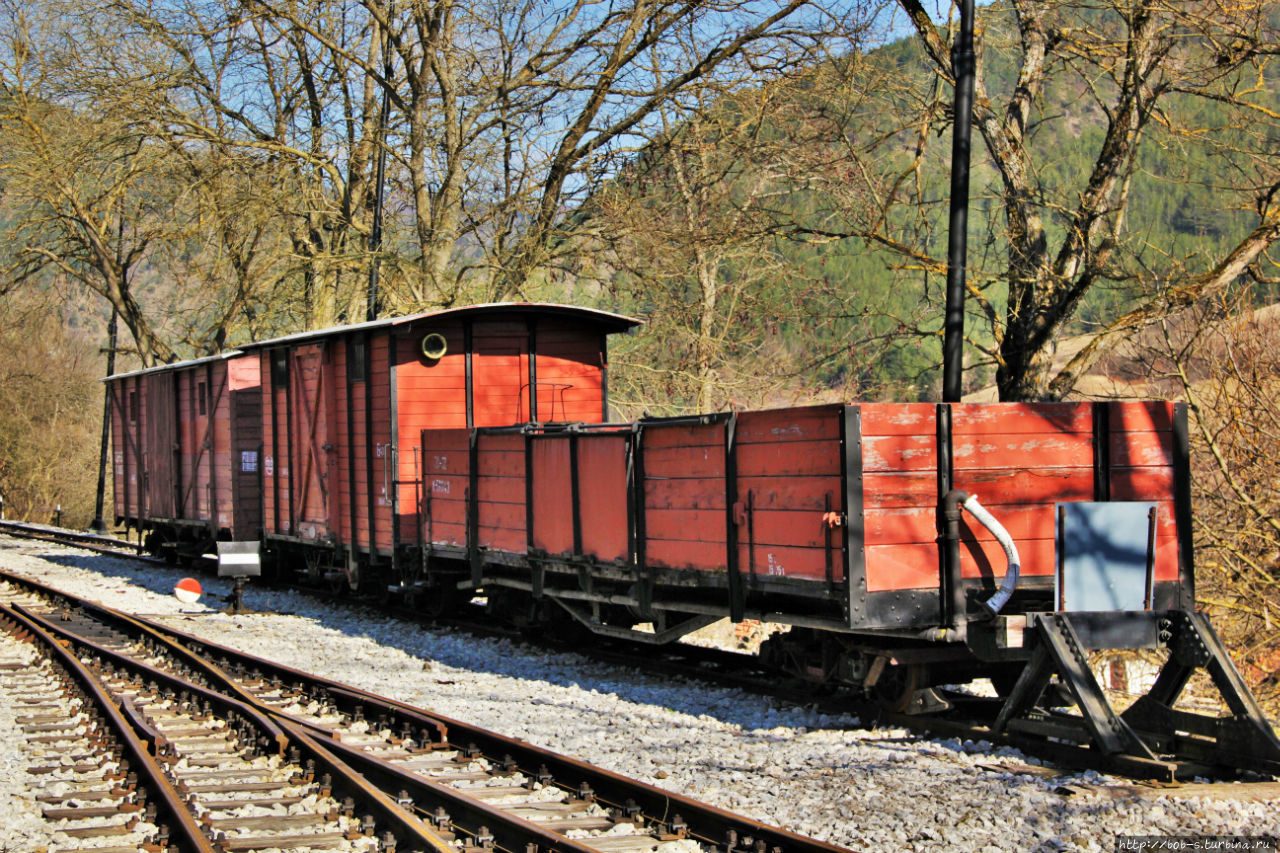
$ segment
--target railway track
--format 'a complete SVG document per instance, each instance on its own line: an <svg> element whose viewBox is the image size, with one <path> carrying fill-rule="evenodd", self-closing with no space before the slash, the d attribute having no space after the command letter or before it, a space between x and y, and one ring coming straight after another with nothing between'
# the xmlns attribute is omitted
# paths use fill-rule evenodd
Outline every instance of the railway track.
<svg viewBox="0 0 1280 853"><path fill-rule="evenodd" d="M0 612L0 699L14 709L32 756L26 772L35 778L44 817L53 824L68 849L90 847L102 853L170 848L208 852L211 848L162 767L135 734L126 717L137 709L131 702L114 703L105 688L76 657L60 646L48 632L7 603Z"/></svg>
<svg viewBox="0 0 1280 853"><path fill-rule="evenodd" d="M1169 782L1196 777L1235 778L1239 775L1233 767L1215 765L1201 741L1191 733L1155 761L1126 755L1106 756L1069 738L1080 728L1079 717L1069 711L1039 719L1034 726L1007 728L997 733L992 728L1001 703L960 693L940 692L940 697L949 708L948 712L923 714L891 710L875 700L847 691L815 692L814 686L768 671L747 655L680 644L670 648L635 647L620 641L601 641L572 649L605 662L642 668L646 671L706 681L759 693L787 702L818 707L830 713L854 713L866 726L890 726L909 730L923 736L950 737L1011 747L1071 769L1096 769L1142 779ZM494 635L493 623L483 618L470 619L461 611L444 621L453 627ZM40 538L48 538L48 528L39 528ZM401 613L412 620L413 613Z"/></svg>
<svg viewBox="0 0 1280 853"><path fill-rule="evenodd" d="M36 654L59 650L94 683L95 706L120 709L134 735L133 753L156 770L155 789L168 805L166 826L139 835L138 798L131 787L111 797L88 831L129 834L119 849L209 849L230 852L276 849L525 851L582 853L834 853L838 848L770 827L548 751L347 686L227 649L10 577L0 590L0 616L16 639L8 641L14 675L44 669ZM81 796L110 795L112 778L80 792ZM169 823L181 823L190 834L175 842ZM96 761L120 774L119 762ZM82 729L79 713L68 721ZM50 819L64 819L55 807ZM74 800L71 809L89 808Z"/></svg>

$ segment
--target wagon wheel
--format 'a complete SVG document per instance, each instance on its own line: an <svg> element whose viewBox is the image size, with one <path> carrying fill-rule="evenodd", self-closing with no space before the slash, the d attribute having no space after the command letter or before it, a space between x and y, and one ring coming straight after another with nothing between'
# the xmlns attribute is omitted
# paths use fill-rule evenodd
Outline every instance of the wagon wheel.
<svg viewBox="0 0 1280 853"><path fill-rule="evenodd" d="M329 572L323 572L321 576L329 592L335 596L346 596L359 589L361 578L360 567L356 566L352 574L342 570L337 570ZM351 582L353 578L355 582L354 588Z"/></svg>
<svg viewBox="0 0 1280 853"><path fill-rule="evenodd" d="M305 570L307 578L311 580L317 580L322 577L321 566L323 557L318 549L308 548L303 553Z"/></svg>
<svg viewBox="0 0 1280 853"><path fill-rule="evenodd" d="M875 701L888 710L896 712L907 711L917 691L926 685L927 668L925 664L915 663L913 664L893 664L886 668L872 689L872 694Z"/></svg>
<svg viewBox="0 0 1280 853"><path fill-rule="evenodd" d="M1020 676L1024 666L1021 662L1011 665L1007 665L995 668L989 673L989 678L998 697L1006 698L1010 695Z"/></svg>
<svg viewBox="0 0 1280 853"><path fill-rule="evenodd" d="M455 611L458 605L462 603L463 598L459 590L446 584L434 584L414 594L413 600L415 611L428 621L435 621L446 615Z"/></svg>

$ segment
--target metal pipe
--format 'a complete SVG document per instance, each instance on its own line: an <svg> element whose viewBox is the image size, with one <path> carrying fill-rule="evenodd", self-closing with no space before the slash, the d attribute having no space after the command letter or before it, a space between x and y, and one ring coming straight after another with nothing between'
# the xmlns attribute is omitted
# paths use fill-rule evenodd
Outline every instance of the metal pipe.
<svg viewBox="0 0 1280 853"><path fill-rule="evenodd" d="M954 632L959 639L964 639L967 629L967 603L963 588L960 554L960 528L961 504L970 497L967 493L953 488L944 495L943 508L945 522L944 537L945 557L944 562L946 599L944 603L944 628Z"/></svg>
<svg viewBox="0 0 1280 853"><path fill-rule="evenodd" d="M1020 573L1020 558L1015 544L1006 529L990 512L980 505L975 496L967 496L960 505L993 534L1005 553L1007 564L1005 574L1000 589L988 599L982 603L984 607L992 616L996 615L1009 600L1017 584Z"/></svg>
<svg viewBox="0 0 1280 853"><path fill-rule="evenodd" d="M948 264L943 352L943 402L960 402L962 394L963 349L965 298L965 268L967 252L967 216L968 210L972 107L974 94L975 55L973 45L974 21L974 0L963 0L960 5L960 30L951 54L954 83L952 159L951 165Z"/></svg>

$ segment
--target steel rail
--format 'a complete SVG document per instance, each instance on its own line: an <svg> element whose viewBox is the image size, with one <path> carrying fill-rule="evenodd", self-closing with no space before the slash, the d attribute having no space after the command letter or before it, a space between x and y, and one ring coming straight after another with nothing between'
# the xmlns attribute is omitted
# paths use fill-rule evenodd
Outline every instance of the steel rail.
<svg viewBox="0 0 1280 853"><path fill-rule="evenodd" d="M343 791L375 815L379 825L390 829L409 850L432 850L438 853L458 853L440 835L351 768L330 750L311 737L293 727L281 727L275 715L264 712L256 702L242 700L144 663L85 637L59 623L51 622L19 606L14 608L28 624L52 637L60 637L89 651L98 658L111 661L147 682L153 682L177 693L183 692L207 702L223 716L238 715L250 721L259 732L258 743L274 743L280 755L293 747L323 770L346 783ZM110 609L94 605L93 610L110 613ZM157 753L164 744L153 740ZM86 678L94 678L86 669Z"/></svg>
<svg viewBox="0 0 1280 853"><path fill-rule="evenodd" d="M69 530L45 525L7 520L0 520L0 532L19 537L51 542L72 546L104 555L125 557L148 563L166 564L161 559L142 553L140 544L110 536Z"/></svg>
<svg viewBox="0 0 1280 853"><path fill-rule="evenodd" d="M476 746L483 755L497 757L511 756L520 771L535 777L545 769L553 778L574 787L589 786L596 800L623 811L630 800L645 815L669 827L676 814L682 818L689 835L714 846L724 846L727 840L750 837L768 849L780 848L788 853L835 853L844 849L765 824L516 739L352 686L263 659L138 617L125 617L175 639L180 644L207 655L216 655L241 661L245 668L272 674L280 680L324 689L329 696L341 696L366 706L428 722L438 731L448 731L451 742Z"/></svg>
<svg viewBox="0 0 1280 853"><path fill-rule="evenodd" d="M227 670L223 661L233 661L240 667L322 695L337 705L371 711L380 709L431 733L437 745L461 744L534 779L555 780L563 788L583 792L593 800L622 814L638 813L666 838L688 837L722 850L751 838L753 848L791 853L844 853L842 848L799 835L518 740L335 681L241 652L90 601L78 605L102 620L166 644L174 655L206 677L237 697L221 697L224 704L254 705L288 736L305 735L351 764L365 777L383 780L384 785L410 790L418 809L442 808L474 829L485 825L499 845L514 844L517 851L531 844L568 853L589 853L591 847L477 801L461 791L406 772L391 763L346 747L327 730L295 722L264 705ZM173 689L192 689L175 676L155 675L156 679L171 684ZM69 597L37 582L18 578L31 589ZM103 647L98 652L115 660L124 656Z"/></svg>
<svg viewBox="0 0 1280 853"><path fill-rule="evenodd" d="M196 667L204 677L218 684L218 689L207 688L144 664L86 639L72 631L53 624L51 629L104 657L140 672L143 676L173 689L192 692L227 713L237 712L256 721L264 729L276 737L281 753L290 745L301 747L332 773L360 787L367 800L376 801L403 823L407 811L384 792L407 790L418 809L429 814L439 807L451 815L453 825L467 824L472 835L483 825L502 849L527 852L529 843L541 849L557 849L565 853L593 853L593 849L479 802L458 791L407 772L342 744L329 730L296 722L263 704L221 666L167 635L163 628L91 602L83 602L84 609L159 642L189 665ZM248 660L256 666L288 674L291 684L320 684L305 673L215 646L213 650L225 658ZM377 706L379 697L331 681L322 686L333 688L329 695L348 696L351 705ZM422 724L443 738L446 727L423 712L412 713L406 705L400 714L419 718ZM414 831L430 831L435 848L442 853L457 853L415 817ZM186 637L194 646L198 638ZM236 698L223 694L221 689L234 694Z"/></svg>
<svg viewBox="0 0 1280 853"><path fill-rule="evenodd" d="M57 640L41 623L13 607L0 604L0 613L40 646L45 655L55 660L81 687L92 700L97 712L110 728L112 734L129 759L131 768L137 768L146 778L145 785L155 796L148 801L156 803L158 827L161 814L166 815L172 844L174 831L178 833L177 848L185 853L216 853L178 792L121 711L86 666Z"/></svg>
<svg viewBox="0 0 1280 853"><path fill-rule="evenodd" d="M1072 769L1094 769L1135 778L1172 782L1194 776L1231 776L1241 769L1213 759L1196 740L1183 737L1171 739L1156 732L1140 731L1147 739L1171 741L1170 757L1155 760L1127 755L1106 755L1095 749L1068 742L1047 732L1011 727L997 733L992 730L993 713L981 702L964 701L970 716L958 719L956 713L914 715L891 711L863 697L843 693L828 699L802 692L800 687L779 684L776 678L755 678L732 671L721 673L708 670L705 651L691 647L684 656L694 656L691 664L655 661L648 647L643 656L624 654L595 645L577 650L596 659L706 680L724 680L732 686L800 704L816 704L833 713L854 713L870 727L889 724L925 736L959 737L1013 747ZM316 682L332 689L339 705L359 700L370 703L379 698L339 683L317 678ZM186 642L215 645L160 625L156 629L181 638ZM63 594L27 579L14 577L17 581L40 587L58 596ZM431 719L443 726L466 726L432 715ZM253 665L266 670L276 665L257 658ZM714 657L730 660L743 656L725 652ZM280 678L294 671L282 667ZM406 705L399 713L410 713Z"/></svg>
<svg viewBox="0 0 1280 853"><path fill-rule="evenodd" d="M514 760L514 769L533 777L547 774L562 784L590 791L596 801L622 812L638 808L643 815L670 829L673 836L684 833L711 846L722 846L736 839L751 838L769 850L779 848L790 853L835 853L843 848L816 841L594 766L512 738L354 687L254 656L146 620L120 615L160 635L170 635L181 647L204 658L215 656L238 661L245 669L256 670L290 684L300 684L350 705L378 709L415 722L458 744L474 745L483 756ZM427 783L421 788L422 796L444 801L445 808L485 819L496 837L495 823L506 820L526 832L544 833L533 822L507 816L445 786L417 778ZM388 762L359 755L333 740L329 748L348 756L366 776L376 775L410 784L408 776ZM552 834L531 842L571 850L563 836ZM287 722L276 715L282 726L292 730L302 726ZM671 828L679 822L688 827L684 830Z"/></svg>

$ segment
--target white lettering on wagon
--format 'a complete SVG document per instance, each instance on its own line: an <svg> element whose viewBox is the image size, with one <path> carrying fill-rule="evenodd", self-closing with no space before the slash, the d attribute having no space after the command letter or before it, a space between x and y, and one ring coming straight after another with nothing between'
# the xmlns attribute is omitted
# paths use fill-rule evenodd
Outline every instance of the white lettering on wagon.
<svg viewBox="0 0 1280 853"><path fill-rule="evenodd" d="M767 555L768 565L767 575L772 576L777 576L781 577L786 575L785 569L772 552Z"/></svg>
<svg viewBox="0 0 1280 853"><path fill-rule="evenodd" d="M437 479L432 481L431 490L433 495L451 495L451 483L446 480L441 480Z"/></svg>

